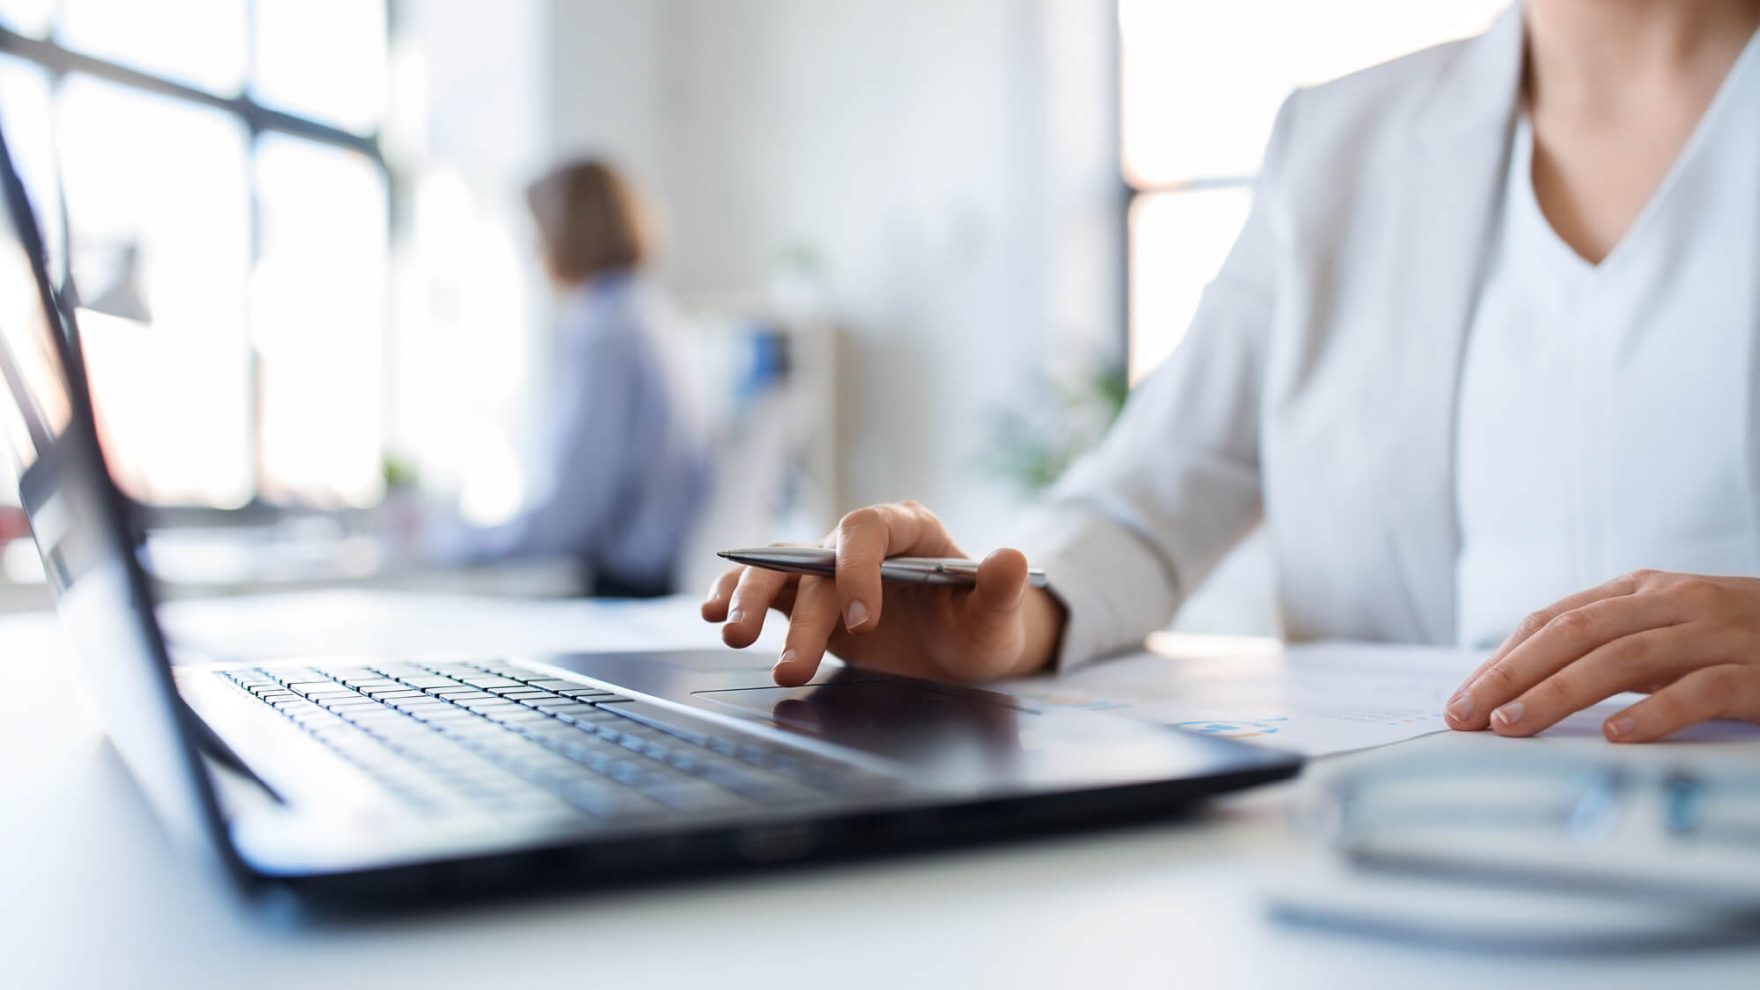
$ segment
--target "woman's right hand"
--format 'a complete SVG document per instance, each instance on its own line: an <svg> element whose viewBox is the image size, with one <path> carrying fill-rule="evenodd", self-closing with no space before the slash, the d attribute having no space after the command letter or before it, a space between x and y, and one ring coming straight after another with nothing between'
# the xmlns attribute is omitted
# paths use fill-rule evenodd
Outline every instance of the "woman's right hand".
<svg viewBox="0 0 1760 990"><path fill-rule="evenodd" d="M965 557L939 520L923 506L906 502L867 507L847 514L822 544L837 549L836 578L799 575L740 566L718 577L701 609L705 621L724 622L723 639L728 645L742 649L757 640L770 608L782 612L790 621L785 646L772 672L777 684L794 687L812 679L826 650L858 665L939 680L976 681L1026 675L1045 667L1054 652L1064 621L1062 608L1048 592L1028 586L1026 558L1017 550L999 549L983 559L973 587L882 584L880 562L892 556Z"/></svg>

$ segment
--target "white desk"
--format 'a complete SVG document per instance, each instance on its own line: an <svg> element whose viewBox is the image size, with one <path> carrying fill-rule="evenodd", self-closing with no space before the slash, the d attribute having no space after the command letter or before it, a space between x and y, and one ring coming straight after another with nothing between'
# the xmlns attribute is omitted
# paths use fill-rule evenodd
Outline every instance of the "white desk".
<svg viewBox="0 0 1760 990"><path fill-rule="evenodd" d="M0 741L6 793L0 804L0 985L8 987L349 987L562 985L685 987L1115 986L1556 987L1760 986L1760 947L1632 956L1491 958L1277 926L1266 919L1254 880L1273 873L1297 845L1285 820L1291 787L1272 788L1222 801L1194 821L940 853L597 894L587 893L371 921L292 923L248 912L217 876L174 854L84 703L55 673L69 658L51 616L27 615L0 619L0 656L8 689L0 697ZM1439 735L1407 745L1451 747L1471 740Z"/></svg>

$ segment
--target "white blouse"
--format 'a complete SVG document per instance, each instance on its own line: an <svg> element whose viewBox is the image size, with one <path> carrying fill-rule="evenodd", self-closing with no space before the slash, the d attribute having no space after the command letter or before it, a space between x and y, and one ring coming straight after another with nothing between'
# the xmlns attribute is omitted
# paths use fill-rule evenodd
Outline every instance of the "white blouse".
<svg viewBox="0 0 1760 990"><path fill-rule="evenodd" d="M1648 568L1711 574L1760 573L1755 319L1760 310L1760 96L1760 39L1747 45L1670 172L1612 252L1596 266L1561 241L1538 207L1531 180L1532 133L1525 116L1516 125L1499 228L1491 243L1485 279L1466 344L1460 387L1455 458L1461 547L1457 563L1457 639L1462 646L1495 646L1527 612L1627 571Z"/></svg>

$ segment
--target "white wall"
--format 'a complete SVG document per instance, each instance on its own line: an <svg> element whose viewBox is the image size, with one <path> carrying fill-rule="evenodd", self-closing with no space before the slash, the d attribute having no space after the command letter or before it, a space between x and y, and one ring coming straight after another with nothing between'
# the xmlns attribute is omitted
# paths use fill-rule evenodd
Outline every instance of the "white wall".
<svg viewBox="0 0 1760 990"><path fill-rule="evenodd" d="M821 259L837 317L847 332L841 386L851 503L915 496L943 513L975 548L1002 536L1012 495L974 462L995 412L1027 400L1036 369L1088 346L1112 346L1120 337L1119 272L1110 2L1093 0L549 0L549 151L608 153L629 163L669 205L671 236L666 278L686 301L761 292L785 251L805 248Z"/></svg>
<svg viewBox="0 0 1760 990"><path fill-rule="evenodd" d="M547 121L546 149L554 158L577 153L610 153L632 172L651 181L662 174L670 125L662 102L662 87L671 58L665 29L671 12L668 0L548 0L543 37L535 51L545 75Z"/></svg>

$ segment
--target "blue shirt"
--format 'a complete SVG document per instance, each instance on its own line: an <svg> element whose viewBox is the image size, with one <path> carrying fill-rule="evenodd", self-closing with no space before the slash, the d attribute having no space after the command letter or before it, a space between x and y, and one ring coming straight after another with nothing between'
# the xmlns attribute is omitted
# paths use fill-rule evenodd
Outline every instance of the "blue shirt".
<svg viewBox="0 0 1760 990"><path fill-rule="evenodd" d="M670 587L681 544L695 522L707 489L707 439L676 350L675 316L656 288L635 272L601 274L568 295L561 310L558 381L545 472L525 509L508 523L468 534L456 556L463 562L568 556L590 567L596 579L661 590Z"/></svg>

